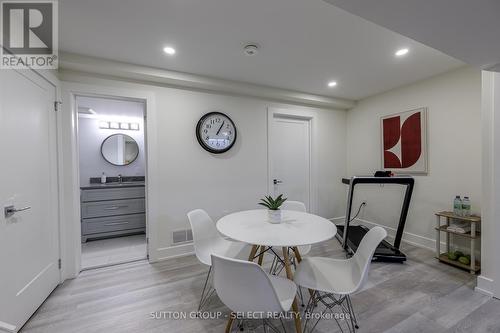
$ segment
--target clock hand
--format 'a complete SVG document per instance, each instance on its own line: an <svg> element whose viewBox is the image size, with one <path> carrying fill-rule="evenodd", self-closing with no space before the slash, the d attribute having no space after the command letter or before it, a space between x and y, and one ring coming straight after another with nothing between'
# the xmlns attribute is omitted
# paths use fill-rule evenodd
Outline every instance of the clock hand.
<svg viewBox="0 0 500 333"><path fill-rule="evenodd" d="M221 125L216 134L217 135L219 135L219 133L224 125L225 121L223 121L222 125Z"/></svg>

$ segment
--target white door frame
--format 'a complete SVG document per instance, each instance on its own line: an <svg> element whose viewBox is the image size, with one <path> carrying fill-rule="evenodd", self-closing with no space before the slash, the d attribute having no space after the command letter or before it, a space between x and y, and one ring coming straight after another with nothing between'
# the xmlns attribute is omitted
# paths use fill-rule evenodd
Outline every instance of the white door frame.
<svg viewBox="0 0 500 333"><path fill-rule="evenodd" d="M153 179L160 179L156 154L151 152L157 151L157 135L155 123L157 118L154 94L150 92L122 88L65 82L62 88L63 109L58 118L62 129L59 134L64 169L61 176L63 184L63 222L61 233L63 241L61 245L62 273L63 280L77 277L81 270L81 230L79 164L78 131L77 124L78 116L76 108L76 96L83 96L129 100L144 102L145 107L146 124L145 137L146 165L146 221L147 229L149 262L154 262L158 260L157 250L159 241L157 223L159 219L158 208L159 188L158 184L148 180Z"/></svg>
<svg viewBox="0 0 500 333"><path fill-rule="evenodd" d="M63 209L62 198L63 198L61 177L62 171L62 159L60 139L59 134L61 130L61 125L59 119L60 114L56 114L55 124L56 136L56 147L54 147L56 156L57 170L57 201L58 209L57 213L58 223L59 256L61 261L62 255L62 248L63 234L62 236L63 224L62 213ZM57 113L60 113L59 101L61 100L61 86L59 78L55 75L55 71L51 70L31 70L43 78L55 87L56 94L54 102L54 108L57 108ZM62 268L59 271L59 281L61 284L64 280Z"/></svg>
<svg viewBox="0 0 500 333"><path fill-rule="evenodd" d="M315 156L317 155L315 149L315 116L314 111L307 108L300 108L298 107L293 109L269 107L268 110L267 133L268 157L268 193L272 194L273 190L272 179L272 146L271 142L273 123L274 118L278 117L283 118L296 119L308 121L309 127L309 207L310 213L317 213L317 189L318 189L316 176L317 174L317 168Z"/></svg>

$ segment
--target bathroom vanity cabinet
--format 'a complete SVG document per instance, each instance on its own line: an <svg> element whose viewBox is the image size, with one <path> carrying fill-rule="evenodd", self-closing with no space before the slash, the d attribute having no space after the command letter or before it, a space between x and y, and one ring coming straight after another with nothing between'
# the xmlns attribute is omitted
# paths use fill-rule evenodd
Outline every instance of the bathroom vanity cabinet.
<svg viewBox="0 0 500 333"><path fill-rule="evenodd" d="M144 183L132 183L127 184L123 183L113 184L93 184L81 188L81 226L82 242L86 242L88 239L101 238L129 234L144 233L146 225L145 222L145 188Z"/></svg>

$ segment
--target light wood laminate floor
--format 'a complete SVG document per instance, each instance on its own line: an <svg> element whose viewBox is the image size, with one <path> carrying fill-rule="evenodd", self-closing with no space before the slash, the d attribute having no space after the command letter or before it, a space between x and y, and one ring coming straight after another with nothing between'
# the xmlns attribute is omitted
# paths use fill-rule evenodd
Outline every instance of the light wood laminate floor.
<svg viewBox="0 0 500 333"><path fill-rule="evenodd" d="M90 332L223 332L226 319L168 319L161 311L194 311L197 307L207 268L200 264L193 255L151 265L145 262L138 262L83 272L77 279L67 281L58 287L24 327L22 333L41 332L54 333L65 332L77 333ZM431 251L411 246L403 246L409 258L406 264L373 263L366 289L351 298L361 327L358 332L500 332L500 300L492 299L473 291L476 278L467 272L436 262ZM310 255L318 255L342 258L343 254L337 241L333 240L320 246L314 247ZM229 310L215 296L208 308L209 311L227 314ZM317 332L337 332L336 322L324 320L318 325ZM247 323L246 332L263 332L256 322ZM286 323L289 332L294 332L292 320ZM152 319L151 312L159 312L161 319Z"/></svg>

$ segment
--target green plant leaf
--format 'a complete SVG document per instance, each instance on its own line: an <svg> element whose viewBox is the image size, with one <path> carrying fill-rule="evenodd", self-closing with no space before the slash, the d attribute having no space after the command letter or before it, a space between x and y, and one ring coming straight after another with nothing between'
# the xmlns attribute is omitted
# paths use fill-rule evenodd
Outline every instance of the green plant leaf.
<svg viewBox="0 0 500 333"><path fill-rule="evenodd" d="M274 198L269 195L268 195L263 198L259 200L262 201L258 203L258 204L266 207L271 210L276 210L280 209L281 205L287 200L287 198L283 198L283 194L281 194Z"/></svg>
<svg viewBox="0 0 500 333"><path fill-rule="evenodd" d="M261 199L262 202L260 203L258 203L267 207L269 207L272 205L269 203L270 202L264 199Z"/></svg>

